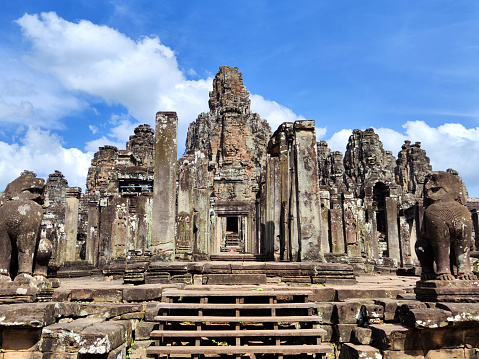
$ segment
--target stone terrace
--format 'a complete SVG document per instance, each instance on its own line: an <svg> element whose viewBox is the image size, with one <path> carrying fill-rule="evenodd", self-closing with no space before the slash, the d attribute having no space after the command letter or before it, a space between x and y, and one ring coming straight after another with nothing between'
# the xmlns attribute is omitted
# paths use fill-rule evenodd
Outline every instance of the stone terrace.
<svg viewBox="0 0 479 359"><path fill-rule="evenodd" d="M365 275L357 277L357 284L352 285L322 284L288 286L284 283L269 283L262 285L239 285L233 286L215 285L155 284L131 285L110 277L96 277L63 279L60 287L55 289L52 302L0 305L1 359L14 358L127 358L147 358L146 349L155 343L150 334L158 327L158 303L164 301L163 294L173 290L188 293L197 292L235 291L247 295L254 291L298 293L307 293L307 303L315 303L311 314L322 330L321 345L332 348L327 358L476 358L474 348L478 348L479 304L443 303L425 303L416 301L413 292L418 277L386 275Z"/></svg>

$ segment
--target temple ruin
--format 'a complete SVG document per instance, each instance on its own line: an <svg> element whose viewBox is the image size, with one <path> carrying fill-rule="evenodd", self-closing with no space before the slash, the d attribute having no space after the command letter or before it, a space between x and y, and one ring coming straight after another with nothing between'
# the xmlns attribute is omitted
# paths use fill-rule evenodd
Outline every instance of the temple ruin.
<svg viewBox="0 0 479 359"><path fill-rule="evenodd" d="M43 234L55 245L51 267L68 276L98 270L113 274L124 274L128 257L137 256L148 261L201 261L232 260L343 263L351 264L356 271L369 272L380 269L392 271L398 268L410 268L418 264L413 245L421 230L422 190L425 176L433 170L420 142L406 141L396 157L384 148L374 129L354 130L349 139L345 153L330 150L325 141L316 142L314 121L299 121L282 124L273 134L268 123L257 114L251 112L249 94L243 84L242 74L235 68L223 66L216 75L210 95L209 112L203 113L189 126L185 154L177 161L177 116L172 112L157 113L155 132L148 124L137 127L123 151L111 146L101 147L94 157L88 173L85 194L77 188L70 188L60 172L56 172L48 178L45 192L48 208L42 226ZM471 201L469 205L477 224L476 202Z"/></svg>
<svg viewBox="0 0 479 359"><path fill-rule="evenodd" d="M147 125L137 126L123 150L113 146L101 146L91 162L84 194L79 187L72 187L58 170L45 181L28 170L10 184L0 200L0 250L0 359L19 358L120 359L199 357L244 358L403 359L476 358L479 350L479 298L477 249L479 199L469 198L465 186L456 170L434 171L420 142L405 141L397 155L385 150L374 129L353 130L344 153L331 150L325 141L317 141L314 121L285 122L272 132L267 120L251 112L249 94L236 67L222 66L214 79L207 112L200 114L188 129L185 154L178 160L177 145L178 118L175 112L157 112L155 129ZM23 223L28 224L28 242L24 237Z"/></svg>

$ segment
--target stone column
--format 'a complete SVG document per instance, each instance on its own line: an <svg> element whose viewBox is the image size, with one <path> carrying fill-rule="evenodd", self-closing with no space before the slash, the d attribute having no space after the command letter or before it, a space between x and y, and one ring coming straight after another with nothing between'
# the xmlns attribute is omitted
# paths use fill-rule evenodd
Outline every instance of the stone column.
<svg viewBox="0 0 479 359"><path fill-rule="evenodd" d="M385 199L386 221L387 231L388 253L389 258L394 259L398 265L400 262L400 250L399 241L398 220L398 216L397 201L395 198L387 197Z"/></svg>
<svg viewBox="0 0 479 359"><path fill-rule="evenodd" d="M301 253L301 261L316 260L324 261L324 255L321 248L321 236L320 219L321 213L319 193L319 181L317 151L317 146L314 121L296 121L294 125L295 135L296 168L297 208L299 226Z"/></svg>
<svg viewBox="0 0 479 359"><path fill-rule="evenodd" d="M60 255L62 259L61 262L66 261L77 261L76 252L76 248L78 228L79 216L79 201L81 193L81 189L78 187L72 187L66 190L65 228L66 238L65 245L61 247L63 247L63 251Z"/></svg>
<svg viewBox="0 0 479 359"><path fill-rule="evenodd" d="M330 253L331 251L329 240L329 220L330 198L330 192L326 190L321 190L320 192L321 216L321 226L320 224L321 232L321 248L324 253Z"/></svg>
<svg viewBox="0 0 479 359"><path fill-rule="evenodd" d="M98 263L99 232L99 207L97 201L90 201L88 209L88 225L87 229L86 252L86 260L90 263L96 267Z"/></svg>
<svg viewBox="0 0 479 359"><path fill-rule="evenodd" d="M337 254L345 254L345 245L343 229L342 213L341 209L337 208L333 208L329 210L330 216L331 245L331 249L332 253Z"/></svg>
<svg viewBox="0 0 479 359"><path fill-rule="evenodd" d="M281 204L280 187L279 164L279 159L276 157L271 157L267 159L266 174L266 234L266 254L274 254L274 259L279 261L280 251L280 232Z"/></svg>
<svg viewBox="0 0 479 359"><path fill-rule="evenodd" d="M154 172L153 206L152 221L152 245L151 249L154 254L159 255L161 259L167 261L174 260L175 250L176 185L177 159L177 133L178 119L175 112L157 112L156 117L155 165Z"/></svg>

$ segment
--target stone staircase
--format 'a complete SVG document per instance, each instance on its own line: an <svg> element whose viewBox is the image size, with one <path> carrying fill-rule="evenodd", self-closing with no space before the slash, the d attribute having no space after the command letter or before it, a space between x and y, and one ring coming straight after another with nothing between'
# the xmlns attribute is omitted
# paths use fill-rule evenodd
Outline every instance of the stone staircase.
<svg viewBox="0 0 479 359"><path fill-rule="evenodd" d="M151 339L157 343L147 349L147 354L154 357L166 357L170 358L189 357L197 358L207 356L232 357L305 358L309 357L322 358L329 358L333 351L332 345L320 342L326 333L324 329L319 328L320 319L315 313L316 304L308 302L308 296L312 293L307 290L194 290L172 290L164 290L162 302L157 305L158 315L154 318L159 328L151 332Z"/></svg>

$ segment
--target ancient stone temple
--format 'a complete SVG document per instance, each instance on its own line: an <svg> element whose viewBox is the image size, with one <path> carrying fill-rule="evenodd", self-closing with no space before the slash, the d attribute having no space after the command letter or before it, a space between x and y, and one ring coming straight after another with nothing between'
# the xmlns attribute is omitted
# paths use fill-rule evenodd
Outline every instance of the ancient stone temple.
<svg viewBox="0 0 479 359"><path fill-rule="evenodd" d="M210 95L208 112L200 114L188 129L185 154L177 161L177 117L175 112L157 112L155 132L148 124L137 127L122 151L110 145L101 147L94 157L88 173L85 195L77 188L70 188L60 172L53 173L47 181L45 192L47 207L41 231L53 244L52 271L56 268L64 275L99 270L111 274L124 275L126 267L134 265L136 272L146 270L150 262L229 260L253 260L352 264L357 271L392 270L419 265L413 246L421 232L424 209L422 197L425 178L433 170L420 142L406 141L395 158L392 152L384 150L382 142L373 129L353 130L344 153L330 150L325 141L317 142L314 121L300 121L282 124L273 134L266 120L251 112L249 94L243 83L242 74L235 68L223 66L216 75ZM469 206L477 227L477 206L472 202Z"/></svg>

